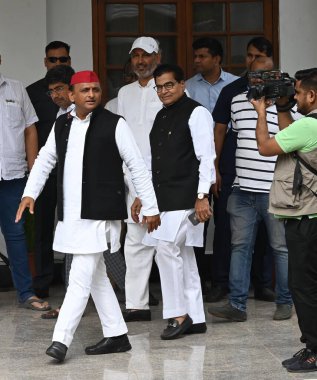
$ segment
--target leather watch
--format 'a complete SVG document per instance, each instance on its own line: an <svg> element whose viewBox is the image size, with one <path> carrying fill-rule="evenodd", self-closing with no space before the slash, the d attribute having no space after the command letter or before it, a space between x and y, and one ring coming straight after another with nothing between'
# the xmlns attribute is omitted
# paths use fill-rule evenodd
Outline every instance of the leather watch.
<svg viewBox="0 0 317 380"><path fill-rule="evenodd" d="M198 199L201 200L205 198L209 198L209 194L202 193L198 193L197 196Z"/></svg>

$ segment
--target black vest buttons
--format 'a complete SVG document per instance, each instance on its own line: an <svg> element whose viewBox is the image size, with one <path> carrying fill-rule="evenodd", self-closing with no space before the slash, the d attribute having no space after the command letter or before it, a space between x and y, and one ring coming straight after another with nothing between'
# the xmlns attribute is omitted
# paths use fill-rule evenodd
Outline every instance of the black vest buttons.
<svg viewBox="0 0 317 380"><path fill-rule="evenodd" d="M157 160L161 160L159 159L162 157L158 156L156 158Z"/></svg>

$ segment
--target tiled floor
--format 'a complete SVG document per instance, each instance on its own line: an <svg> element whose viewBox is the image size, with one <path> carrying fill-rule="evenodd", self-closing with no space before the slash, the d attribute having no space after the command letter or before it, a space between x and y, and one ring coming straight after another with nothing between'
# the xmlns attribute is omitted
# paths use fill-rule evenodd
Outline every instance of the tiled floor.
<svg viewBox="0 0 317 380"><path fill-rule="evenodd" d="M299 332L295 314L291 320L278 322L272 320L275 304L248 299L248 321L243 323L230 323L207 315L208 330L206 334L189 336L171 341L162 341L159 336L166 323L161 318L161 305L152 308L153 322L139 322L129 323L129 336L133 349L127 353L96 356L85 356L84 346L95 343L101 339L101 329L95 309L90 302L87 308L86 316L82 319L64 363L58 365L44 353L50 342L55 321L41 320L39 312L17 308L15 298L15 292L0 293L0 380L29 380L45 379L80 380L84 379L103 380L227 380L248 380L317 379L317 372L302 374L290 374L281 365L281 360L289 357L301 347L298 340ZM62 287L52 288L50 301L55 307L61 302L63 295Z"/></svg>

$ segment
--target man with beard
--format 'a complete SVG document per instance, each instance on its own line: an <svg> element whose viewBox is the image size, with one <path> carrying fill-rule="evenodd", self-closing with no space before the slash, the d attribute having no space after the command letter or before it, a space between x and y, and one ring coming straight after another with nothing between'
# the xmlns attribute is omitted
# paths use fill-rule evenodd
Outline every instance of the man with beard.
<svg viewBox="0 0 317 380"><path fill-rule="evenodd" d="M266 118L267 112L264 98L251 101L258 114L256 130L256 139L260 155L269 157L278 155L270 196L269 212L285 220L285 230L289 261L288 271L289 275L289 284L297 314L299 327L302 335L300 340L306 347L302 349L292 357L283 361L282 365L290 372L308 372L317 370L317 285L316 280L317 264L317 121L317 68L301 70L296 73L295 99L297 103L297 111L306 116L295 122L290 112L292 102L282 98L277 101L278 123L281 130L274 136L269 135Z"/></svg>
<svg viewBox="0 0 317 380"><path fill-rule="evenodd" d="M140 37L134 41L130 51L132 69L137 76L138 80L121 88L118 94L118 114L123 116L129 125L150 173L151 171L151 152L149 140L149 135L157 112L162 108L162 104L158 97L154 89L155 83L153 77L153 73L155 69L160 62L160 52L158 42L154 39L150 37ZM125 321L147 321L151 320L151 313L149 309L149 280L155 251L153 247L148 247L142 244L142 241L146 231L146 227L141 223L135 223L131 217L131 208L140 215L139 221L142 221L142 212L140 200L138 199L132 183L131 183L129 170L125 169L125 179L129 189L127 197L128 218L127 220L128 226L124 249L127 270L126 271L125 292L126 290L126 311L123 313Z"/></svg>

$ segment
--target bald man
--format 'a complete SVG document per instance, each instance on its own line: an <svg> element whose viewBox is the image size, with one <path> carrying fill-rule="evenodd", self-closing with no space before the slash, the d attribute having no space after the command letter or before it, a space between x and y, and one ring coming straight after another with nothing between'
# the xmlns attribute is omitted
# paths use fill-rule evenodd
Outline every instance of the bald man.
<svg viewBox="0 0 317 380"><path fill-rule="evenodd" d="M227 210L230 216L232 254L230 263L229 286L229 303L221 307L211 306L208 310L210 314L222 318L242 322L247 320L246 307L250 282L250 275L255 239L259 222L264 221L268 234L269 242L274 254L276 271L276 309L273 316L273 320L283 320L291 318L292 312L292 301L288 286L288 253L285 240L284 224L267 211L269 204L269 194L274 172L276 157L265 157L260 155L257 146L255 132L257 120L257 114L253 106L247 99L247 90L233 98L231 105L231 111L232 129L237 135L236 164L236 177L233 184L233 189L228 201ZM274 105L267 108L267 122L270 135L274 135L279 131L276 107ZM254 61L251 67L251 71L266 70L272 70L274 66L272 58L268 57L261 57ZM257 80L249 84L255 85Z"/></svg>

